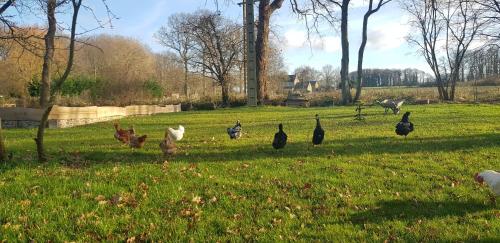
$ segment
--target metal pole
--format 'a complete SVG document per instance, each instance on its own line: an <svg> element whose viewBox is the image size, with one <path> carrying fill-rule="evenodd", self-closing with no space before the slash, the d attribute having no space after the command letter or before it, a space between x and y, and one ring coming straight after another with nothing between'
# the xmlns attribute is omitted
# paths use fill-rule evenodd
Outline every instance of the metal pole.
<svg viewBox="0 0 500 243"><path fill-rule="evenodd" d="M246 49L243 54L243 77L243 87L242 85L243 92L246 96L247 94L247 56ZM242 14L243 20L243 25L245 28L246 24L246 6L243 6L243 16ZM247 35L246 31L243 31L243 42L246 43L247 43Z"/></svg>
<svg viewBox="0 0 500 243"><path fill-rule="evenodd" d="M247 71L247 106L257 106L257 91L256 68L256 63L255 42L254 5L254 0L245 1L244 7L246 7L246 22L247 56L247 63L246 67Z"/></svg>

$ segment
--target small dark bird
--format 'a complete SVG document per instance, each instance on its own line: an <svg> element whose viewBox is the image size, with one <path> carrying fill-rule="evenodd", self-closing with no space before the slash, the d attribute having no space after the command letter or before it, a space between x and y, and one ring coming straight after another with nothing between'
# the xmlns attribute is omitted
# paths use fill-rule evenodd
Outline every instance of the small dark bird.
<svg viewBox="0 0 500 243"><path fill-rule="evenodd" d="M242 133L242 127L240 122L238 119L235 126L231 128L227 128L227 132L231 139L239 139L241 137Z"/></svg>
<svg viewBox="0 0 500 243"><path fill-rule="evenodd" d="M287 135L286 134L283 130L283 125L281 124L279 124L279 131L275 134L274 139L272 145L275 149L281 149L285 147L287 139Z"/></svg>
<svg viewBox="0 0 500 243"><path fill-rule="evenodd" d="M413 122L412 124L409 120L409 118L410 112L406 112L403 116L400 122L396 125L396 129L395 131L397 135L405 136L405 139L407 135L414 130Z"/></svg>
<svg viewBox="0 0 500 243"><path fill-rule="evenodd" d="M312 141L314 145L318 145L321 144L324 138L324 135L325 133L321 126L319 116L320 115L316 114L316 128L314 129Z"/></svg>

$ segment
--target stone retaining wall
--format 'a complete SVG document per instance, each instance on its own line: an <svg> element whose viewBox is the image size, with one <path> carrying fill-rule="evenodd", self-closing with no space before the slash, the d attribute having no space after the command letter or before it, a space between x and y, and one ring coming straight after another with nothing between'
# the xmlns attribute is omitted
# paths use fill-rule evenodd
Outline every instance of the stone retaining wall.
<svg viewBox="0 0 500 243"><path fill-rule="evenodd" d="M181 104L177 105L158 106L154 105L144 105L121 107L114 107L110 106L102 107L93 106L85 107L70 107L54 106L49 116L48 123L50 128L64 128L118 119L128 116L147 115L175 112L181 112ZM41 109L25 108L0 108L0 116L3 128L28 128L37 127L43 112Z"/></svg>

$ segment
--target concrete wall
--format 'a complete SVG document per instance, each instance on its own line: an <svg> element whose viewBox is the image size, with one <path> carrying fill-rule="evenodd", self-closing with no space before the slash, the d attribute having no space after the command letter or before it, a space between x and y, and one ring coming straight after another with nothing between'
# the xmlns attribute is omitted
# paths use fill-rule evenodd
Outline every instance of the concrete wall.
<svg viewBox="0 0 500 243"><path fill-rule="evenodd" d="M120 107L113 107L109 106L101 107L94 106L84 107L70 107L54 106L49 116L49 128L60 128L71 127L88 124L118 119L128 116L144 115L148 115L164 113L177 112L181 112L181 104L177 105L169 105L165 106L147 105ZM0 108L0 116L3 128L26 128L39 126L38 125L43 112L41 109L25 108Z"/></svg>

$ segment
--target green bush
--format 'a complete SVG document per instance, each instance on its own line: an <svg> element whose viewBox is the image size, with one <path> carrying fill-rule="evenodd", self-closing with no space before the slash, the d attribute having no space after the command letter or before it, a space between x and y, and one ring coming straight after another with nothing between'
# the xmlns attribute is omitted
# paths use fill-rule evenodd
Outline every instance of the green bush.
<svg viewBox="0 0 500 243"><path fill-rule="evenodd" d="M99 81L98 79L95 79L84 76L79 76L75 77L71 77L66 80L61 87L61 94L64 96L77 96L81 95L84 91L93 89ZM34 77L28 84L27 88L28 94L32 97L39 97L41 90L41 83L38 77ZM51 84L52 87L55 86L54 80Z"/></svg>
<svg viewBox="0 0 500 243"><path fill-rule="evenodd" d="M30 96L31 97L39 97L40 95L41 84L38 78L34 77L33 77L31 81L28 83L27 88L28 93Z"/></svg>
<svg viewBox="0 0 500 243"><path fill-rule="evenodd" d="M81 95L84 91L90 90L95 86L98 81L97 79L92 78L85 76L79 76L75 77L71 77L66 80L63 84L61 88L61 94L65 96L77 96Z"/></svg>
<svg viewBox="0 0 500 243"><path fill-rule="evenodd" d="M144 89L151 95L155 98L160 98L164 96L164 90L163 88L157 81L153 80L147 80L144 84Z"/></svg>

